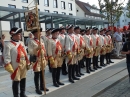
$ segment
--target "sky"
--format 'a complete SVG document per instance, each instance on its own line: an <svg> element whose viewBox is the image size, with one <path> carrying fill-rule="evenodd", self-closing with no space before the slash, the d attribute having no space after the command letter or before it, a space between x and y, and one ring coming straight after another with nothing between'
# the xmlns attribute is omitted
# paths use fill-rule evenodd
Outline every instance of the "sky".
<svg viewBox="0 0 130 97"><path fill-rule="evenodd" d="M93 4L97 6L98 8L98 0L78 0L81 1L86 2L87 4L87 1L90 5L94 5ZM129 0L125 0L125 1L124 4L125 6L126 4L128 1ZM124 1L124 0L118 0L120 1ZM101 0L103 1L105 0Z"/></svg>

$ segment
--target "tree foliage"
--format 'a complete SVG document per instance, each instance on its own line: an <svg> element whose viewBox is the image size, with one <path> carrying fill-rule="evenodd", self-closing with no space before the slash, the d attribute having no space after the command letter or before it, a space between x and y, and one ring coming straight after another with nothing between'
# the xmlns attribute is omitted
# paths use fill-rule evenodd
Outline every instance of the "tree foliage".
<svg viewBox="0 0 130 97"><path fill-rule="evenodd" d="M130 0L129 0L127 4L127 8L126 8L128 12L127 13L126 15L129 19L130 17Z"/></svg>
<svg viewBox="0 0 130 97"><path fill-rule="evenodd" d="M100 11L103 15L104 13L106 18L108 21L110 25L111 23L111 25L118 21L118 20L123 12L123 2L121 3L118 2L121 0L113 0L115 1L111 0L98 0L99 5L100 9Z"/></svg>

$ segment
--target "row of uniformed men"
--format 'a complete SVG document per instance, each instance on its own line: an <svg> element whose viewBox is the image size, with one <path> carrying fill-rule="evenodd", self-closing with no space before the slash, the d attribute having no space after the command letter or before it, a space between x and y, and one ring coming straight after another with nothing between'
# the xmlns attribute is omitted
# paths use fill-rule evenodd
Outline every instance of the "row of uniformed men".
<svg viewBox="0 0 130 97"><path fill-rule="evenodd" d="M47 32L51 32L51 36L49 34L44 37L42 37L44 41L39 42L38 38L39 36L38 32L36 29L32 31L33 36L34 34L34 39L31 39L28 44L28 49L29 53L33 58L34 81L37 95L38 94L42 94L41 90L47 89L45 90L48 91L48 89L43 87L43 81L42 70L44 70L49 61L52 72L53 85L57 87L59 87L59 85L64 85L64 84L60 82L60 76L61 66L64 73L67 73L65 69L66 69L65 59L67 61L68 69L68 77L70 82L74 83L74 80L79 80L79 78L77 78L84 74L82 74L80 69L83 57L85 57L86 61L87 73L89 73L89 70L93 71L91 67L91 59L93 56L93 69L95 69L100 68L97 63L98 63L98 56L101 55L100 61L102 67L104 64L104 55L106 54L107 63L111 62L110 57L110 53L113 47L111 38L109 34L110 30L106 30L106 35L104 38L103 33L104 35L104 30L99 31L101 32L99 33L103 35L97 35L97 31L98 29L94 27L92 30L93 35L90 35L90 29L86 29L85 31L86 34L82 36L83 35L80 35L80 27L76 26L75 29L73 25L68 25L67 30L68 34L66 35L64 34L65 30L64 26L59 29L54 29L51 31L48 28ZM11 78L13 81L12 85L13 93L14 97L19 97L18 90L19 82L20 84L20 97L27 97L25 94L26 74L26 72L30 64L28 59L26 50L24 44L20 41L21 39L21 34L22 30L23 29L14 27L10 30L11 40L10 42L5 43L3 55L5 64L5 69L11 74ZM81 32L85 32L84 31L85 30L81 31ZM42 62L41 59L41 55L42 57ZM39 83L39 79L40 81L40 86ZM42 33L42 29L40 29L41 31ZM59 33L60 30L60 35Z"/></svg>

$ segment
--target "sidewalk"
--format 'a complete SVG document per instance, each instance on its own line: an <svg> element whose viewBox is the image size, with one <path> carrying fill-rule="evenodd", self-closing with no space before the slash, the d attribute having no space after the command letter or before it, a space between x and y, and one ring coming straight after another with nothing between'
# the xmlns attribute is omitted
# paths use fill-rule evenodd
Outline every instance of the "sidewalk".
<svg viewBox="0 0 130 97"><path fill-rule="evenodd" d="M12 92L12 87L11 89L12 81L10 79L10 75L2 68L0 68L0 97L13 97ZM54 91L66 86L70 84L68 81L68 76L65 76L61 75L61 81L65 83L65 85L64 86L60 86L59 88L54 87L52 84L51 72L50 74L48 68L46 68L45 76L46 84L47 87L50 91L46 93L48 94ZM27 74L27 78L26 89L26 93L28 97L40 97L41 95L40 96L35 93L34 81L33 80L34 75L32 70L29 70ZM82 76L81 79L86 78L92 75L97 73L98 72L103 70L109 67L113 66L118 63L126 59L121 60L113 59L113 60L115 63L102 68L102 69L97 70L97 71L90 74L85 73L85 68L84 70L83 68L82 72L84 72L85 74L85 76ZM127 67L126 66L124 62L124 66L123 68ZM77 83L76 81L75 85ZM52 97L54 96L49 96Z"/></svg>

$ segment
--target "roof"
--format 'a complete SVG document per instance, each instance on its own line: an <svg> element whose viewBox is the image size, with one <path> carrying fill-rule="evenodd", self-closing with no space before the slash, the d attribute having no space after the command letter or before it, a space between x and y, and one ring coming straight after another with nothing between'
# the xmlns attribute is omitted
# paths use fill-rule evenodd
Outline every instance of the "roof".
<svg viewBox="0 0 130 97"><path fill-rule="evenodd" d="M86 15L98 17L104 17L104 15L102 14L93 13L88 9L93 9L100 10L98 8L94 7L87 3L77 0L76 0L76 4L84 11Z"/></svg>

